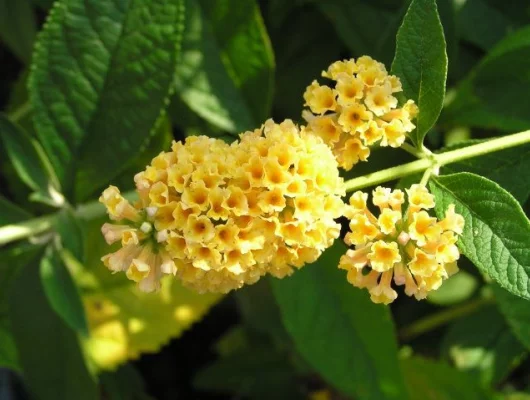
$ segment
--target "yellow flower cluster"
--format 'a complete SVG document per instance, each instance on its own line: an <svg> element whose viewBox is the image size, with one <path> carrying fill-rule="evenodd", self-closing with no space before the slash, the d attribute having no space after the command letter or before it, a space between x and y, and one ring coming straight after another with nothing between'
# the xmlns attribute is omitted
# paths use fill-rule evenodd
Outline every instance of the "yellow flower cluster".
<svg viewBox="0 0 530 400"><path fill-rule="evenodd" d="M379 187L373 193L373 203L381 211L377 218L367 207L368 194L358 191L350 197L350 204L344 215L350 220L350 231L345 238L346 244L355 246L341 258L339 267L348 271L347 279L354 286L368 289L373 302L388 304L396 299L398 293L390 286L393 278L395 285L405 285L405 293L418 299L424 299L429 291L438 289L444 280L457 271L456 260L460 257L456 244L457 236L463 232L464 218L455 212L454 205L450 205L443 220L439 221L425 211L434 208L434 198L424 186L413 185L407 190L408 208L404 213L402 207L405 201L405 195L402 191Z"/></svg>
<svg viewBox="0 0 530 400"><path fill-rule="evenodd" d="M412 131L416 126L411 122L419 110L412 100L408 100L401 108L397 108L399 102L393 94L402 91L401 83L398 77L388 74L384 65L368 56L361 56L356 61L353 59L335 62L321 75L334 81L333 87L321 85L315 80L306 90L304 94L305 104L310 110L304 110L303 115L308 124L308 130L321 137L331 148L340 166L348 171L360 161L366 161L370 153L370 146L378 142L382 146L399 147L404 143L407 133Z"/></svg>
<svg viewBox="0 0 530 400"><path fill-rule="evenodd" d="M339 177L337 163L329 148L320 139L301 130L289 120L277 125L270 119L259 129L239 135L241 140L230 145L220 140L202 136L186 138L185 143L173 142L172 151L158 155L146 169L134 176L140 200L133 206L112 186L105 190L100 200L106 206L111 219L122 222L118 225L104 224L102 231L108 243L121 240L123 248L102 258L105 265L113 271L125 271L129 278L139 283L140 290L150 291L159 288L162 274L176 274L185 285L201 292L225 292L255 282L266 273L279 277L290 274L294 268L314 261L339 236L340 226L333 220L342 215L345 206L340 197L345 194L343 180Z"/></svg>

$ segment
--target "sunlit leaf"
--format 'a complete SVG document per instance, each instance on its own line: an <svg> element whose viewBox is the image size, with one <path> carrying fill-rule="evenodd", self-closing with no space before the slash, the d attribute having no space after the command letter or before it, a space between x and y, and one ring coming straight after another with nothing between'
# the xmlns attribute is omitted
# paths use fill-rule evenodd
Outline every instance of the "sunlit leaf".
<svg viewBox="0 0 530 400"><path fill-rule="evenodd" d="M457 243L462 253L474 263L478 268L500 284L504 288L521 297L530 298L530 254L528 250L530 246L530 223L519 204L510 194L495 183L485 178L469 173L459 173L440 177L430 180L430 187L436 199L436 213L442 219L450 204L455 204L456 212L462 215L465 220L464 231Z"/></svg>
<svg viewBox="0 0 530 400"><path fill-rule="evenodd" d="M74 271L74 277L80 287L91 334L84 343L90 355L98 367L105 369L112 369L132 358L137 358L143 353L157 351L171 339L179 336L195 322L201 318L223 295L217 294L198 294L181 286L176 279L169 277L163 280L160 293L144 293L139 290L134 282L127 280L124 274L114 275L103 266L99 258L111 250L103 239L99 228L105 219L100 219L87 223L86 262L83 267L70 260L70 265Z"/></svg>

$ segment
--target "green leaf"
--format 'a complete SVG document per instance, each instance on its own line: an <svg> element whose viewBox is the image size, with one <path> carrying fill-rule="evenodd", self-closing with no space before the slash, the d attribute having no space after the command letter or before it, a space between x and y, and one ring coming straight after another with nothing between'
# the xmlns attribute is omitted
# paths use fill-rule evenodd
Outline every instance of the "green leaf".
<svg viewBox="0 0 530 400"><path fill-rule="evenodd" d="M484 177L494 181L500 185L516 198L520 204L524 204L530 195L530 187L527 183L530 178L530 145L524 145L487 154L444 166L442 169L443 174L461 172L470 172ZM472 140L459 143L456 145L444 148L443 151L448 151L453 150L478 143L480 141Z"/></svg>
<svg viewBox="0 0 530 400"><path fill-rule="evenodd" d="M109 183L120 188L123 192L136 189L133 177L139 171L144 169L146 165L150 164L153 158L160 154L161 150L166 150L170 148L173 139L172 128L168 116L164 115L156 124L150 137L148 142L144 144L137 156L131 159L125 164L124 169L119 175L113 178L110 182L106 182L99 190L101 192L107 187Z"/></svg>
<svg viewBox="0 0 530 400"><path fill-rule="evenodd" d="M238 290L235 295L237 300L242 320L248 329L263 335L266 335L280 345L286 345L289 341L289 337L284 327L282 322L279 308L274 299L270 280L263 279L256 284L246 287L242 290Z"/></svg>
<svg viewBox="0 0 530 400"><path fill-rule="evenodd" d="M159 0L145 1L125 0L119 3L109 0L61 0L56 3L38 40L29 82L30 99L33 107L35 124L38 136L50 158L66 193L71 197L75 181L77 199L82 200L122 170L129 159L137 154L148 136L166 102L174 72L182 36L184 15L183 0Z"/></svg>
<svg viewBox="0 0 530 400"><path fill-rule="evenodd" d="M146 389L145 384L141 375L131 364L126 364L113 372L105 372L100 375L99 378L105 397L103 398L110 400L147 400L152 398L145 393Z"/></svg>
<svg viewBox="0 0 530 400"><path fill-rule="evenodd" d="M494 291L500 310L504 316L513 333L528 350L530 350L530 303L527 299L522 299L495 285L493 285Z"/></svg>
<svg viewBox="0 0 530 400"><path fill-rule="evenodd" d="M477 46L483 50L488 51L498 42L511 31L518 26L508 19L502 12L491 5L488 1L478 0L465 2L458 14L458 29L462 39Z"/></svg>
<svg viewBox="0 0 530 400"><path fill-rule="evenodd" d="M276 8L269 13L275 13L269 17L268 25L277 62L277 70L274 94L274 113L280 118L291 118L298 119L302 112L303 106L303 94L307 86L325 69L333 62L343 57L344 48L332 24L316 9L305 7L296 10L296 18L287 18L285 22L276 29L269 29L272 22L277 23L278 15L281 11ZM281 7L289 7L290 3L282 0ZM289 40L285 40L286 31L289 35ZM313 28L318 25L318 29Z"/></svg>
<svg viewBox="0 0 530 400"><path fill-rule="evenodd" d="M234 0L222 0L213 2L206 0L200 0L203 12L211 25L228 73L245 96L254 117L255 122L259 125L270 116L274 79L274 54L260 12L260 8L255 0L238 1Z"/></svg>
<svg viewBox="0 0 530 400"><path fill-rule="evenodd" d="M460 37L457 37L457 19L454 1L452 0L437 0L438 12L443 29L446 46L446 50L448 58L448 74L453 77L455 73L455 66L457 59L457 54Z"/></svg>
<svg viewBox="0 0 530 400"><path fill-rule="evenodd" d="M476 312L458 320L451 325L443 340L442 351L447 359L451 360L458 369L465 371L471 375L485 387L490 387L498 385L518 363L524 353L524 348L511 332L502 316L495 307L491 306L481 309Z"/></svg>
<svg viewBox="0 0 530 400"><path fill-rule="evenodd" d="M37 29L35 15L30 0L0 0L0 38L20 60L26 64L30 62L33 45Z"/></svg>
<svg viewBox="0 0 530 400"><path fill-rule="evenodd" d="M460 269L459 273L452 276L444 282L444 284L438 289L429 293L427 300L432 303L445 306L456 304L466 300L470 298L479 286L479 284L476 277Z"/></svg>
<svg viewBox="0 0 530 400"><path fill-rule="evenodd" d="M517 392L513 392L505 395L502 397L502 400L530 400L530 393Z"/></svg>
<svg viewBox="0 0 530 400"><path fill-rule="evenodd" d="M260 15L259 8L254 0L226 0L213 2L205 1L186 0L186 16L187 24L184 34L182 60L177 67L175 77L176 87L182 99L192 110L211 123L229 132L237 133L257 127L269 117L272 97L274 60L267 33Z"/></svg>
<svg viewBox="0 0 530 400"><path fill-rule="evenodd" d="M21 272L11 288L9 296L9 314L13 332L25 381L37 400L95 400L99 398L97 387L86 367L80 347L77 336L49 306L40 278L37 265L29 264Z"/></svg>
<svg viewBox="0 0 530 400"><path fill-rule="evenodd" d="M420 110L416 122L416 129L411 134L411 138L416 147L421 147L424 138L428 131L432 128L440 113L445 95L445 88L447 73L447 62L446 47L443 30L439 17L435 0L412 0L397 35L396 52L392 67L392 73L401 78L404 94L407 99L414 99Z"/></svg>
<svg viewBox="0 0 530 400"><path fill-rule="evenodd" d="M47 11L53 6L54 0L32 0L32 3L44 10Z"/></svg>
<svg viewBox="0 0 530 400"><path fill-rule="evenodd" d="M55 311L73 330L78 331L85 335L88 335L88 326L85 315L83 304L76 286L68 270L62 260L58 251L52 243L47 248L45 254L40 263L40 273L44 290L50 304Z"/></svg>
<svg viewBox="0 0 530 400"><path fill-rule="evenodd" d="M7 311L8 292L12 283L21 269L30 262L36 259L37 255L39 255L42 246L28 243L20 243L15 246L0 249L0 316L4 315Z"/></svg>
<svg viewBox="0 0 530 400"><path fill-rule="evenodd" d="M455 125L464 124L473 126L504 131L524 130L530 127L530 119L526 105L530 100L530 76L528 72L530 68L530 26L525 26L499 42L460 85L455 98L444 111L442 122ZM503 82L502 87L497 84Z"/></svg>
<svg viewBox="0 0 530 400"><path fill-rule="evenodd" d="M247 331L243 325L236 325L235 327L230 329L228 332L224 333L222 337L218 339L215 345L215 352L221 357L225 357L235 353L239 351L249 347L249 343L250 339Z"/></svg>
<svg viewBox="0 0 530 400"><path fill-rule="evenodd" d="M348 47L352 53L360 55L367 54L372 56L379 61L386 63L391 63L391 55L394 51L393 44L401 19L402 13L391 13L377 5L359 0L329 0L324 2L318 1L314 1L315 4L321 11L333 24L339 36ZM383 27L387 28L382 30Z"/></svg>
<svg viewBox="0 0 530 400"><path fill-rule="evenodd" d="M2 226L22 221L31 218L32 216L31 214L23 209L12 203L0 195L0 226Z"/></svg>
<svg viewBox="0 0 530 400"><path fill-rule="evenodd" d="M6 116L0 114L0 138L6 147L7 153L19 176L22 181L35 192L30 198L35 198L53 206L59 206L65 201L59 191L59 183L48 158L39 143L20 128L8 120Z"/></svg>
<svg viewBox="0 0 530 400"><path fill-rule="evenodd" d="M307 266L295 273L292 277L273 281L273 287L282 315L285 326L293 338L297 349L323 377L344 393L359 399L406 399L403 380L397 365L397 347L392 320L388 308L371 302L366 291L353 287L348 283L344 272L338 269L339 258L346 250L344 245L337 241L335 245L329 249L312 265Z"/></svg>
<svg viewBox="0 0 530 400"><path fill-rule="evenodd" d="M83 263L85 259L84 242L84 234L81 223L71 209L63 208L57 215L55 219L55 228L60 238L61 243L61 247L71 253L79 262Z"/></svg>
<svg viewBox="0 0 530 400"><path fill-rule="evenodd" d="M530 247L530 223L518 202L507 192L495 183L485 178L469 173L459 173L440 177L430 180L430 188L436 199L436 212L439 218L443 217L450 204L455 204L456 212L462 215L465 220L464 231L457 244L464 255L468 258L483 272L487 274L504 288L521 297L530 298L530 255L528 251Z"/></svg>
<svg viewBox="0 0 530 400"><path fill-rule="evenodd" d="M27 229L16 225L19 222L27 220L33 217L31 214L6 199L0 195L0 245L10 242L13 235L22 230ZM43 225L47 225L45 221Z"/></svg>
<svg viewBox="0 0 530 400"><path fill-rule="evenodd" d="M296 386L292 384L295 379L294 372L287 359L286 355L273 349L267 348L257 348L253 347L224 357L198 372L194 380L194 386L200 390L224 393L232 393L234 398L247 397L255 400L280 399L290 400L303 398L300 393L295 392Z"/></svg>
<svg viewBox="0 0 530 400"><path fill-rule="evenodd" d="M5 317L0 315L0 343L2 344L0 347L0 368L8 368L12 370L19 371L20 367L19 365L18 356L16 348L15 341L11 332L9 321Z"/></svg>
<svg viewBox="0 0 530 400"><path fill-rule="evenodd" d="M8 313L8 295L10 287L20 270L39 255L41 247L37 245L21 243L14 246L8 247L0 250L0 344L0 367L5 367L19 371L20 369L16 347L7 313Z"/></svg>
<svg viewBox="0 0 530 400"><path fill-rule="evenodd" d="M481 400L492 399L491 395L480 388L478 384L469 376L452 368L445 364L427 360L417 357L401 360L401 368L405 377L409 390L410 400L452 400L456 399L475 400Z"/></svg>

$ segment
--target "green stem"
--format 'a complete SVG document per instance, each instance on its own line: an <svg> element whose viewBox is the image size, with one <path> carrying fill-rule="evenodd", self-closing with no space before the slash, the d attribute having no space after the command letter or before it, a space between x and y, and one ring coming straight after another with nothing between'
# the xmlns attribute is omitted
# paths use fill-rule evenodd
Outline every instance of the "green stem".
<svg viewBox="0 0 530 400"><path fill-rule="evenodd" d="M440 327L458 318L463 317L472 313L483 306L494 303L494 299L491 297L475 299L461 305L429 315L428 316L402 328L398 333L399 338L403 341L410 341L416 337Z"/></svg>
<svg viewBox="0 0 530 400"><path fill-rule="evenodd" d="M14 241L26 238L31 236L40 234L52 229L56 217L56 213L36 218L18 223L7 225L0 227L0 246ZM105 207L98 201L93 201L79 206L74 212L77 217L84 219L91 219L105 215ZM136 191L132 191L123 194L124 197L130 201L136 198Z"/></svg>
<svg viewBox="0 0 530 400"><path fill-rule="evenodd" d="M419 185L425 187L426 187L427 184L431 175L434 173L439 170L439 166L437 165L432 167L431 167L426 170L425 171Z"/></svg>
<svg viewBox="0 0 530 400"><path fill-rule="evenodd" d="M7 225L0 227L0 246L8 243L14 241L45 232L51 228L53 224L54 215L47 216L36 218L26 221L20 223Z"/></svg>
<svg viewBox="0 0 530 400"><path fill-rule="evenodd" d="M404 150L410 154L420 159L425 157L425 154L419 150L415 147L405 142L399 147L403 150Z"/></svg>
<svg viewBox="0 0 530 400"><path fill-rule="evenodd" d="M459 149L438 154L432 154L427 157L405 164L379 171L352 179L345 183L348 192L357 190L420 172L437 165L442 166L497 151L513 147L527 143L530 143L530 130L519 133L509 135Z"/></svg>
<svg viewBox="0 0 530 400"><path fill-rule="evenodd" d="M24 103L14 110L8 114L9 119L13 122L18 122L28 114L31 112L32 108L30 103L29 101Z"/></svg>

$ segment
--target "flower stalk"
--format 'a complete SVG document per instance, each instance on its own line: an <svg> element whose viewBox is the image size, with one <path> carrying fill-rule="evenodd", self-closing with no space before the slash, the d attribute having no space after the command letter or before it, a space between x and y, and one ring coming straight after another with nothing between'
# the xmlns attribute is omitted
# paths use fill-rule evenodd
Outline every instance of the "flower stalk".
<svg viewBox="0 0 530 400"><path fill-rule="evenodd" d="M426 333L439 328L454 320L471 314L477 310L487 305L495 303L493 297L485 297L471 300L470 301L454 307L429 315L426 317L418 320L409 325L402 328L398 333L399 338L404 342L407 342Z"/></svg>
<svg viewBox="0 0 530 400"><path fill-rule="evenodd" d="M428 157L411 162L358 177L350 180L345 183L347 192L351 192L357 190L424 171L429 168L439 167L471 158L502 150L528 143L530 143L530 130L505 136L462 148L438 154L433 154Z"/></svg>

